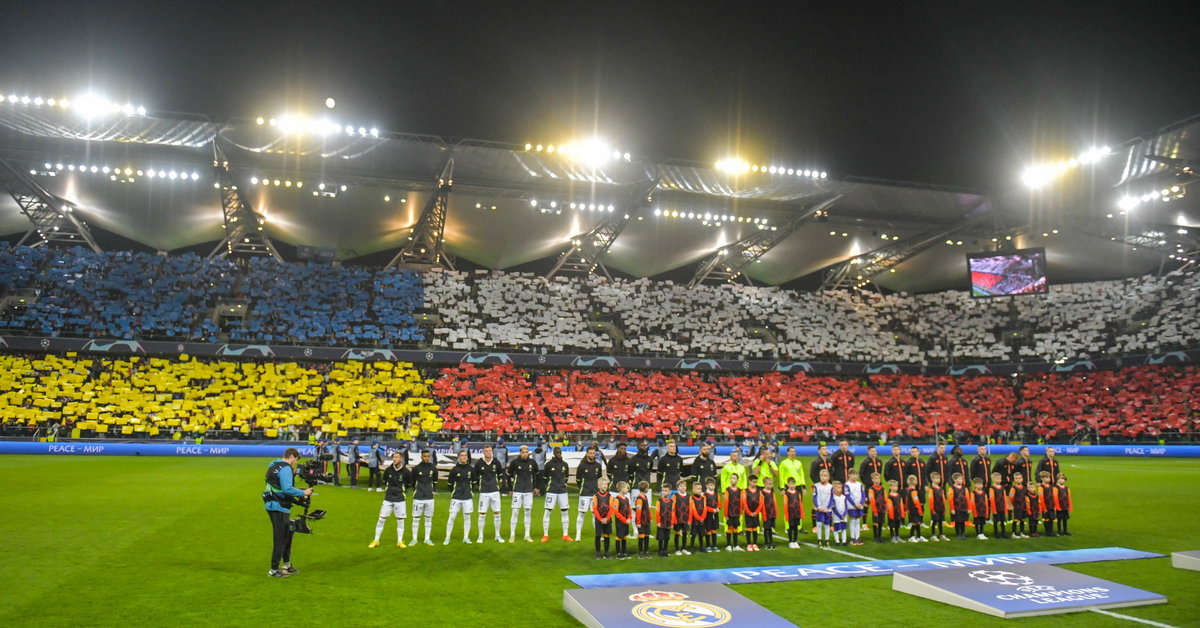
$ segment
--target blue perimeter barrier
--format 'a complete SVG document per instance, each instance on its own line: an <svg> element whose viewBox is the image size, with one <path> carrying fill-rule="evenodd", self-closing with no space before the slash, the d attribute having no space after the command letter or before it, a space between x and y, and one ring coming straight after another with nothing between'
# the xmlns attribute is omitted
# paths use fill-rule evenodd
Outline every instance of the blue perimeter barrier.
<svg viewBox="0 0 1200 628"><path fill-rule="evenodd" d="M304 458L314 455L314 447L308 444L292 442L245 444L195 444L148 441L135 443L94 441L53 443L22 441L0 441L0 454L97 455L222 457L255 457L280 456L287 447L296 447ZM1047 446L1055 447L1057 454L1064 456L1169 457L1200 458L1200 445L1161 445L1132 444L1128 445L1029 445L1031 455L1042 456ZM989 455L996 456L1018 451L1019 445L989 445ZM796 445L797 456L809 459L817 457L817 447L812 445ZM684 456L695 456L700 449L695 446L681 446L678 452ZM856 445L851 447L859 461L866 456L866 445ZM935 445L918 445L923 456L935 452ZM716 446L717 456L727 456L733 446ZM449 453L452 447L438 443L433 449L439 453ZM468 447L474 455L481 451L483 443L469 443ZM975 455L974 445L964 447L964 457L969 459ZM890 446L880 447L879 458L890 458ZM507 449L515 456L519 445L508 445ZM902 443L903 453L906 457L911 443ZM749 455L751 448L743 448L743 454ZM837 448L834 444L829 448L831 454ZM574 446L563 451L575 451Z"/></svg>
<svg viewBox="0 0 1200 628"><path fill-rule="evenodd" d="M273 444L221 445L168 443L143 443L63 442L53 443L0 441L0 454L93 455L130 456L179 456L202 457L280 457L289 446L298 449L303 457L313 457L314 447L306 444L288 443Z"/></svg>
<svg viewBox="0 0 1200 628"><path fill-rule="evenodd" d="M707 582L730 584L777 582L889 575L896 572L937 569L950 569L975 566L985 567L1036 563L1063 564L1156 558L1164 555L1117 547L965 556L882 560L833 563L676 571L583 575L568 575L567 579L584 588L595 588L625 586L655 586Z"/></svg>

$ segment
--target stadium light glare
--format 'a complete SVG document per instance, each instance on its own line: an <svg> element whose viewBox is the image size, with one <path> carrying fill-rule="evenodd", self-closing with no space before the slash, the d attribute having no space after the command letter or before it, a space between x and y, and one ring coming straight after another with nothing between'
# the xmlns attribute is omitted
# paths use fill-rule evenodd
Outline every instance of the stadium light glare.
<svg viewBox="0 0 1200 628"><path fill-rule="evenodd" d="M612 159L615 155L620 156L619 152L615 150L605 141L597 136L580 141L558 146L558 151L575 161L588 167L595 168L602 166Z"/></svg>
<svg viewBox="0 0 1200 628"><path fill-rule="evenodd" d="M77 113L85 118L90 118L102 115L108 111L108 105L104 98L89 93L75 99L75 105L74 109Z"/></svg>
<svg viewBox="0 0 1200 628"><path fill-rule="evenodd" d="M333 109L336 105L335 99L331 97L327 97L324 102L326 108Z"/></svg>
<svg viewBox="0 0 1200 628"><path fill-rule="evenodd" d="M750 164L742 159L734 157L730 157L717 161L715 165L716 169L729 174L735 175L745 173L750 171Z"/></svg>

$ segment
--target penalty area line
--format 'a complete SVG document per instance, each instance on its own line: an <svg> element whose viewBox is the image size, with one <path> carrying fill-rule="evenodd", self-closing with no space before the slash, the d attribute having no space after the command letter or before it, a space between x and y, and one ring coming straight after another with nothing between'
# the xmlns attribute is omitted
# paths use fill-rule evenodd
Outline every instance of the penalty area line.
<svg viewBox="0 0 1200 628"><path fill-rule="evenodd" d="M1089 609L1093 612L1121 619L1131 621L1161 628L1177 628L1171 625L1150 620L1122 614L1100 609Z"/></svg>

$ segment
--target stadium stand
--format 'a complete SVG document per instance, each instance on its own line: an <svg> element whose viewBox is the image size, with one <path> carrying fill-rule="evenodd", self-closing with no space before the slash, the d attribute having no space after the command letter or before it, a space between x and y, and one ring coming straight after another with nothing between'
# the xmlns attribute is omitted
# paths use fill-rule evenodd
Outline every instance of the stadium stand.
<svg viewBox="0 0 1200 628"><path fill-rule="evenodd" d="M256 341L269 343L389 346L414 343L424 338L412 312L422 305L422 288L419 276L415 273L399 271L394 273L374 272L364 268L311 263L303 264L280 264L266 257L249 260L249 266L239 279L236 296L251 300L251 310L244 322L231 328L228 339L239 342Z"/></svg>
<svg viewBox="0 0 1200 628"><path fill-rule="evenodd" d="M4 311L0 330L50 336L73 336L126 339L171 339L298 344L390 346L422 342L424 334L413 313L423 305L422 284L419 274L406 271L375 271L356 267L309 264L278 264L271 260L253 259L244 267L225 260L207 260L192 254L165 256L129 252L97 253L78 247L67 249L0 246L0 285L5 296L29 294L28 303L18 300ZM222 299L249 306L244 316L222 318L214 309Z"/></svg>
<svg viewBox="0 0 1200 628"><path fill-rule="evenodd" d="M68 355L0 355L0 422L6 432L57 425L108 437L164 437L198 433L227 438L277 438L306 436L315 432L412 438L420 434L531 436L558 433L584 437L655 438L664 435L761 438L812 441L850 435L859 440L930 438L935 435L1117 440L1192 437L1200 408L1200 367L1158 366L1088 373L1006 376L879 375L826 377L792 373L738 374L611 370L527 370L508 364L481 366L468 363L422 372L409 363L349 361L324 363L131 356L118 359Z"/></svg>
<svg viewBox="0 0 1200 628"><path fill-rule="evenodd" d="M630 438L648 438L666 434L730 437L761 437L808 441L852 434L867 440L961 434L1015 437L1019 434L1068 440L1095 437L1119 439L1192 434L1200 401L1200 369L1193 367L1144 367L1092 374L957 377L917 375L877 375L853 377L817 377L793 374L732 375L627 371L527 371L507 364L486 367L466 364L443 369L432 390L441 403L445 429L460 432L615 434ZM1171 393L1153 392L1169 385ZM1109 390L1093 391L1098 384Z"/></svg>
<svg viewBox="0 0 1200 628"><path fill-rule="evenodd" d="M27 307L18 306L6 313L6 331L18 329L44 335L69 335L93 337L129 338L136 336L207 339L215 339L216 326L203 318L211 295L229 291L233 281L230 262L203 259L193 254L169 257L127 252L100 254L79 247L63 250L51 250L4 247L5 265L13 264L17 271L3 274L5 294L26 291L36 296Z"/></svg>
<svg viewBox="0 0 1200 628"><path fill-rule="evenodd" d="M548 281L531 273L507 273L480 271L474 273L434 270L425 275L425 297L429 308L441 317L441 324L432 331L432 346L448 349L469 350L489 348L529 350L544 348L554 352L577 352L612 351L612 342L605 334L596 332L588 324L591 305L587 295L588 284L563 277Z"/></svg>
<svg viewBox="0 0 1200 628"><path fill-rule="evenodd" d="M80 429L84 435L165 437L206 431L215 436L272 438L316 431L344 435L350 430L397 434L440 430L439 408L429 395L429 383L409 363L373 362L312 363L203 360L183 356L177 359L130 357L119 359L82 357L69 353L65 355L0 355L0 422L12 425L50 425L56 423Z"/></svg>
<svg viewBox="0 0 1200 628"><path fill-rule="evenodd" d="M980 299L955 291L916 295L842 291L808 292L730 284L687 287L667 281L557 277L551 280L528 273L382 270L331 264L282 264L260 258L241 265L189 255L167 257L129 252L96 254L84 249L56 250L2 245L0 279L6 306L0 318L0 333L128 339L160 338L223 342L379 347L429 347L469 351L487 349L561 353L587 353L931 364L1016 361L1056 362L1168 351L1200 345L1200 318L1196 317L1200 273L1179 271L1122 280L1053 286L1047 294L1028 298ZM227 303L241 305L226 316L217 306Z"/></svg>

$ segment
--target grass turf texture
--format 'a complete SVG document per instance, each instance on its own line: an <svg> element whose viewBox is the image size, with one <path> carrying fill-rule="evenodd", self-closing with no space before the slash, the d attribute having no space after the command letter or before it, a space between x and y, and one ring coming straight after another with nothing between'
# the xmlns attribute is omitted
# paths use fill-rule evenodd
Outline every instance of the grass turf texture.
<svg viewBox="0 0 1200 628"><path fill-rule="evenodd" d="M562 609L562 589L572 587L565 574L836 562L855 559L815 548L755 553L728 553L627 561L595 561L590 537L575 545L561 542L557 512L553 514L551 543L494 544L490 518L484 545L461 545L461 518L451 546L441 546L449 500L440 494L433 538L438 545L396 549L394 520L389 521L379 548L369 550L382 493L321 487L314 506L330 510L328 519L314 523L315 535L296 535L292 559L301 574L281 580L267 578L271 530L259 496L267 460L136 457L0 456L6 515L0 519L0 625L185 624L264 625L275 620L348 624L577 626ZM1078 508L1071 520L1072 537L848 547L844 549L879 559L1062 549L1116 545L1162 553L1200 549L1200 535L1193 524L1200 518L1200 460L1062 458ZM891 591L891 576L787 583L739 585L735 590L799 625L997 625L1005 621ZM1200 625L1200 573L1170 568L1169 558L1070 565L1066 568L1168 595L1169 604L1116 611L1176 626ZM1019 620L1032 626L1135 626L1126 620L1089 612ZM542 501L536 499L533 514L535 540L541 534ZM505 537L510 513L503 499Z"/></svg>

